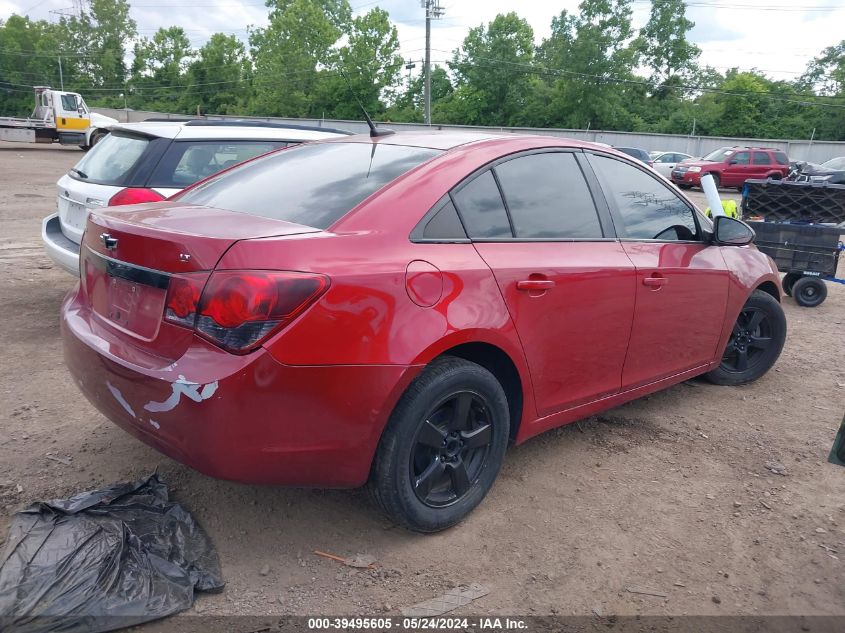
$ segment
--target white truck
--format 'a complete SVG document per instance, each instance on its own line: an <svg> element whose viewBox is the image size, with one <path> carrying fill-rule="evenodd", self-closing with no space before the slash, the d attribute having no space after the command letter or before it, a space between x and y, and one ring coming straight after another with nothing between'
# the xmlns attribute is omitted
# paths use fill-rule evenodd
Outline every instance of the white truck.
<svg viewBox="0 0 845 633"><path fill-rule="evenodd" d="M77 145L86 150L93 146L108 133L108 126L118 123L116 119L90 112L81 96L77 93L54 90L46 86L35 86L35 109L29 118L0 117L0 140L6 141L32 143L49 143L58 142L65 145Z"/></svg>

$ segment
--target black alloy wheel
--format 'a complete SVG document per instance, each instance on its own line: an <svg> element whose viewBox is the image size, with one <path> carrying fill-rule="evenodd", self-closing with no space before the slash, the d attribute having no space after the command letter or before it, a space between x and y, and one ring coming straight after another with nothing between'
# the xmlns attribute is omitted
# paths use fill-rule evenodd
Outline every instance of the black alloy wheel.
<svg viewBox="0 0 845 633"><path fill-rule="evenodd" d="M501 467L510 436L510 414L507 395L498 379L486 367L462 358L443 356L433 361L414 380L396 404L378 446L368 486L373 499L390 519L411 530L430 533L445 529L458 523L480 503L491 488Z"/></svg>
<svg viewBox="0 0 845 633"><path fill-rule="evenodd" d="M752 369L759 363L765 352L773 343L771 324L766 313L760 308L746 306L740 313L723 356L721 366L730 372L741 373Z"/></svg>
<svg viewBox="0 0 845 633"><path fill-rule="evenodd" d="M772 296L762 290L754 290L739 313L718 367L704 375L710 382L721 385L739 385L749 383L763 376L774 364L780 356L786 337L786 319L780 303Z"/></svg>
<svg viewBox="0 0 845 633"><path fill-rule="evenodd" d="M477 480L487 464L492 438L492 425L486 402L481 395L466 390L450 396L435 406L432 412L422 424L416 434L409 471L412 486L418 499L428 506L436 508L450 505L464 497Z"/></svg>

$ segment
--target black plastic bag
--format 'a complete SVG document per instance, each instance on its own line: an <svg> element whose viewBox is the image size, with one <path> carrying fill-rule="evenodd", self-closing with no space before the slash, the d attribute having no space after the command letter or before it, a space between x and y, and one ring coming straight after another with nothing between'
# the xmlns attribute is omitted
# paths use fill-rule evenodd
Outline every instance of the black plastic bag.
<svg viewBox="0 0 845 633"><path fill-rule="evenodd" d="M194 591L220 591L224 585L217 554L209 538L188 512L179 505L168 500L168 489L155 474L136 483L125 483L101 490L84 492L69 499L36 503L16 515L0 565L0 631L38 632L43 631L107 631L167 616L188 608L193 604Z"/></svg>

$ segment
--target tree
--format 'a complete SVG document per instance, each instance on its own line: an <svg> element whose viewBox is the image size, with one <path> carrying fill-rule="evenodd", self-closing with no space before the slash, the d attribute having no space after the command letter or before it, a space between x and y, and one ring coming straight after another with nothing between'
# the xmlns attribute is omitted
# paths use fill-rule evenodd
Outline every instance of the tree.
<svg viewBox="0 0 845 633"><path fill-rule="evenodd" d="M130 7L126 0L91 0L89 9L76 16L61 18L57 27L61 43L61 50L68 53L63 58L63 67L66 87L81 92L89 98L114 101L127 80L127 69L124 61L126 54L125 44L137 36L136 23L129 16Z"/></svg>
<svg viewBox="0 0 845 633"><path fill-rule="evenodd" d="M555 124L573 128L584 127L611 129L624 129L633 123L626 94L627 81L634 80L633 70L638 63L638 48L633 41L630 0L583 0L579 6L579 14L572 15L565 11L553 19L550 37L541 44L539 54L541 65L545 67L546 76L553 80L555 95L552 102L550 120Z"/></svg>
<svg viewBox="0 0 845 633"><path fill-rule="evenodd" d="M13 116L27 116L32 112L34 105L32 85L49 85L59 87L58 53L59 49L59 33L55 26L43 20L34 21L27 17L12 15L4 22L0 22L0 104L0 115Z"/></svg>
<svg viewBox="0 0 845 633"><path fill-rule="evenodd" d="M350 94L350 90L363 104L371 116L381 115L385 109L382 96L398 87L403 60L398 53L399 47L398 34L386 11L377 8L352 20L347 43L330 54L332 61L327 65L332 72L325 74L316 95L314 107L332 117L344 119L361 119L360 107ZM341 76L340 71L346 74L346 80Z"/></svg>
<svg viewBox="0 0 845 633"><path fill-rule="evenodd" d="M424 118L424 77L421 72L417 77L410 80L405 90L396 93L394 101L386 113L387 118L394 121L417 122L423 122ZM431 72L431 87L433 118L437 120L444 120L443 114L438 112L438 107L450 99L454 89L446 69L438 65L434 65Z"/></svg>
<svg viewBox="0 0 845 633"><path fill-rule="evenodd" d="M351 9L347 0L270 0L267 5L271 7L268 26L250 33L250 44L255 66L255 98L251 108L255 112L267 115L302 117L319 116L313 98L325 76L326 66L331 64L333 60L330 54L334 45L350 24Z"/></svg>
<svg viewBox="0 0 845 633"><path fill-rule="evenodd" d="M223 114L243 112L252 96L250 81L251 68L243 43L234 36L216 32L197 52L195 57L188 67L186 81L187 86L181 101L180 110L187 112L195 112L198 106L203 113Z"/></svg>
<svg viewBox="0 0 845 633"><path fill-rule="evenodd" d="M178 105L185 91L187 82L186 71L194 55L190 42L184 30L180 27L161 27L151 39L145 38L135 45L131 81L132 95L131 100L134 108L139 100L148 108L159 109L173 108L178 110Z"/></svg>
<svg viewBox="0 0 845 633"><path fill-rule="evenodd" d="M523 123L522 111L530 83L534 53L533 30L526 20L513 13L499 14L486 28L483 24L470 30L461 47L454 52L450 67L454 74L456 87L448 103L441 104L440 112L451 117L453 122L472 124L497 125L514 125Z"/></svg>
<svg viewBox="0 0 845 633"><path fill-rule="evenodd" d="M695 23L686 18L686 5L684 0L659 0L652 3L650 17L647 23L640 33L640 42L643 61L652 72L651 79L657 86L666 85L675 78L687 78L696 68L696 62L701 50L694 44L687 40L687 35Z"/></svg>

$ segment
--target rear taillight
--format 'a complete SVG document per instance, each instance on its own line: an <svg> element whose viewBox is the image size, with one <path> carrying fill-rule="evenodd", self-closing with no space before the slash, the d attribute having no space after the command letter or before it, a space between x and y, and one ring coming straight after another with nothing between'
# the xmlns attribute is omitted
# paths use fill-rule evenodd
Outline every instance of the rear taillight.
<svg viewBox="0 0 845 633"><path fill-rule="evenodd" d="M142 188L125 188L114 195L108 202L108 206L118 206L135 204L147 202L154 202L164 200L164 196L152 189Z"/></svg>
<svg viewBox="0 0 845 633"><path fill-rule="evenodd" d="M270 336L285 326L326 291L330 282L324 275L294 272L246 271L219 271L212 273L207 282L205 274L173 275L168 288L165 311L165 320L184 326L192 327L200 334L231 352L245 353L254 349Z"/></svg>
<svg viewBox="0 0 845 633"><path fill-rule="evenodd" d="M194 328L196 313L203 287L208 277L208 273L193 274L175 275L171 277L168 287L165 306L165 320L184 326Z"/></svg>

